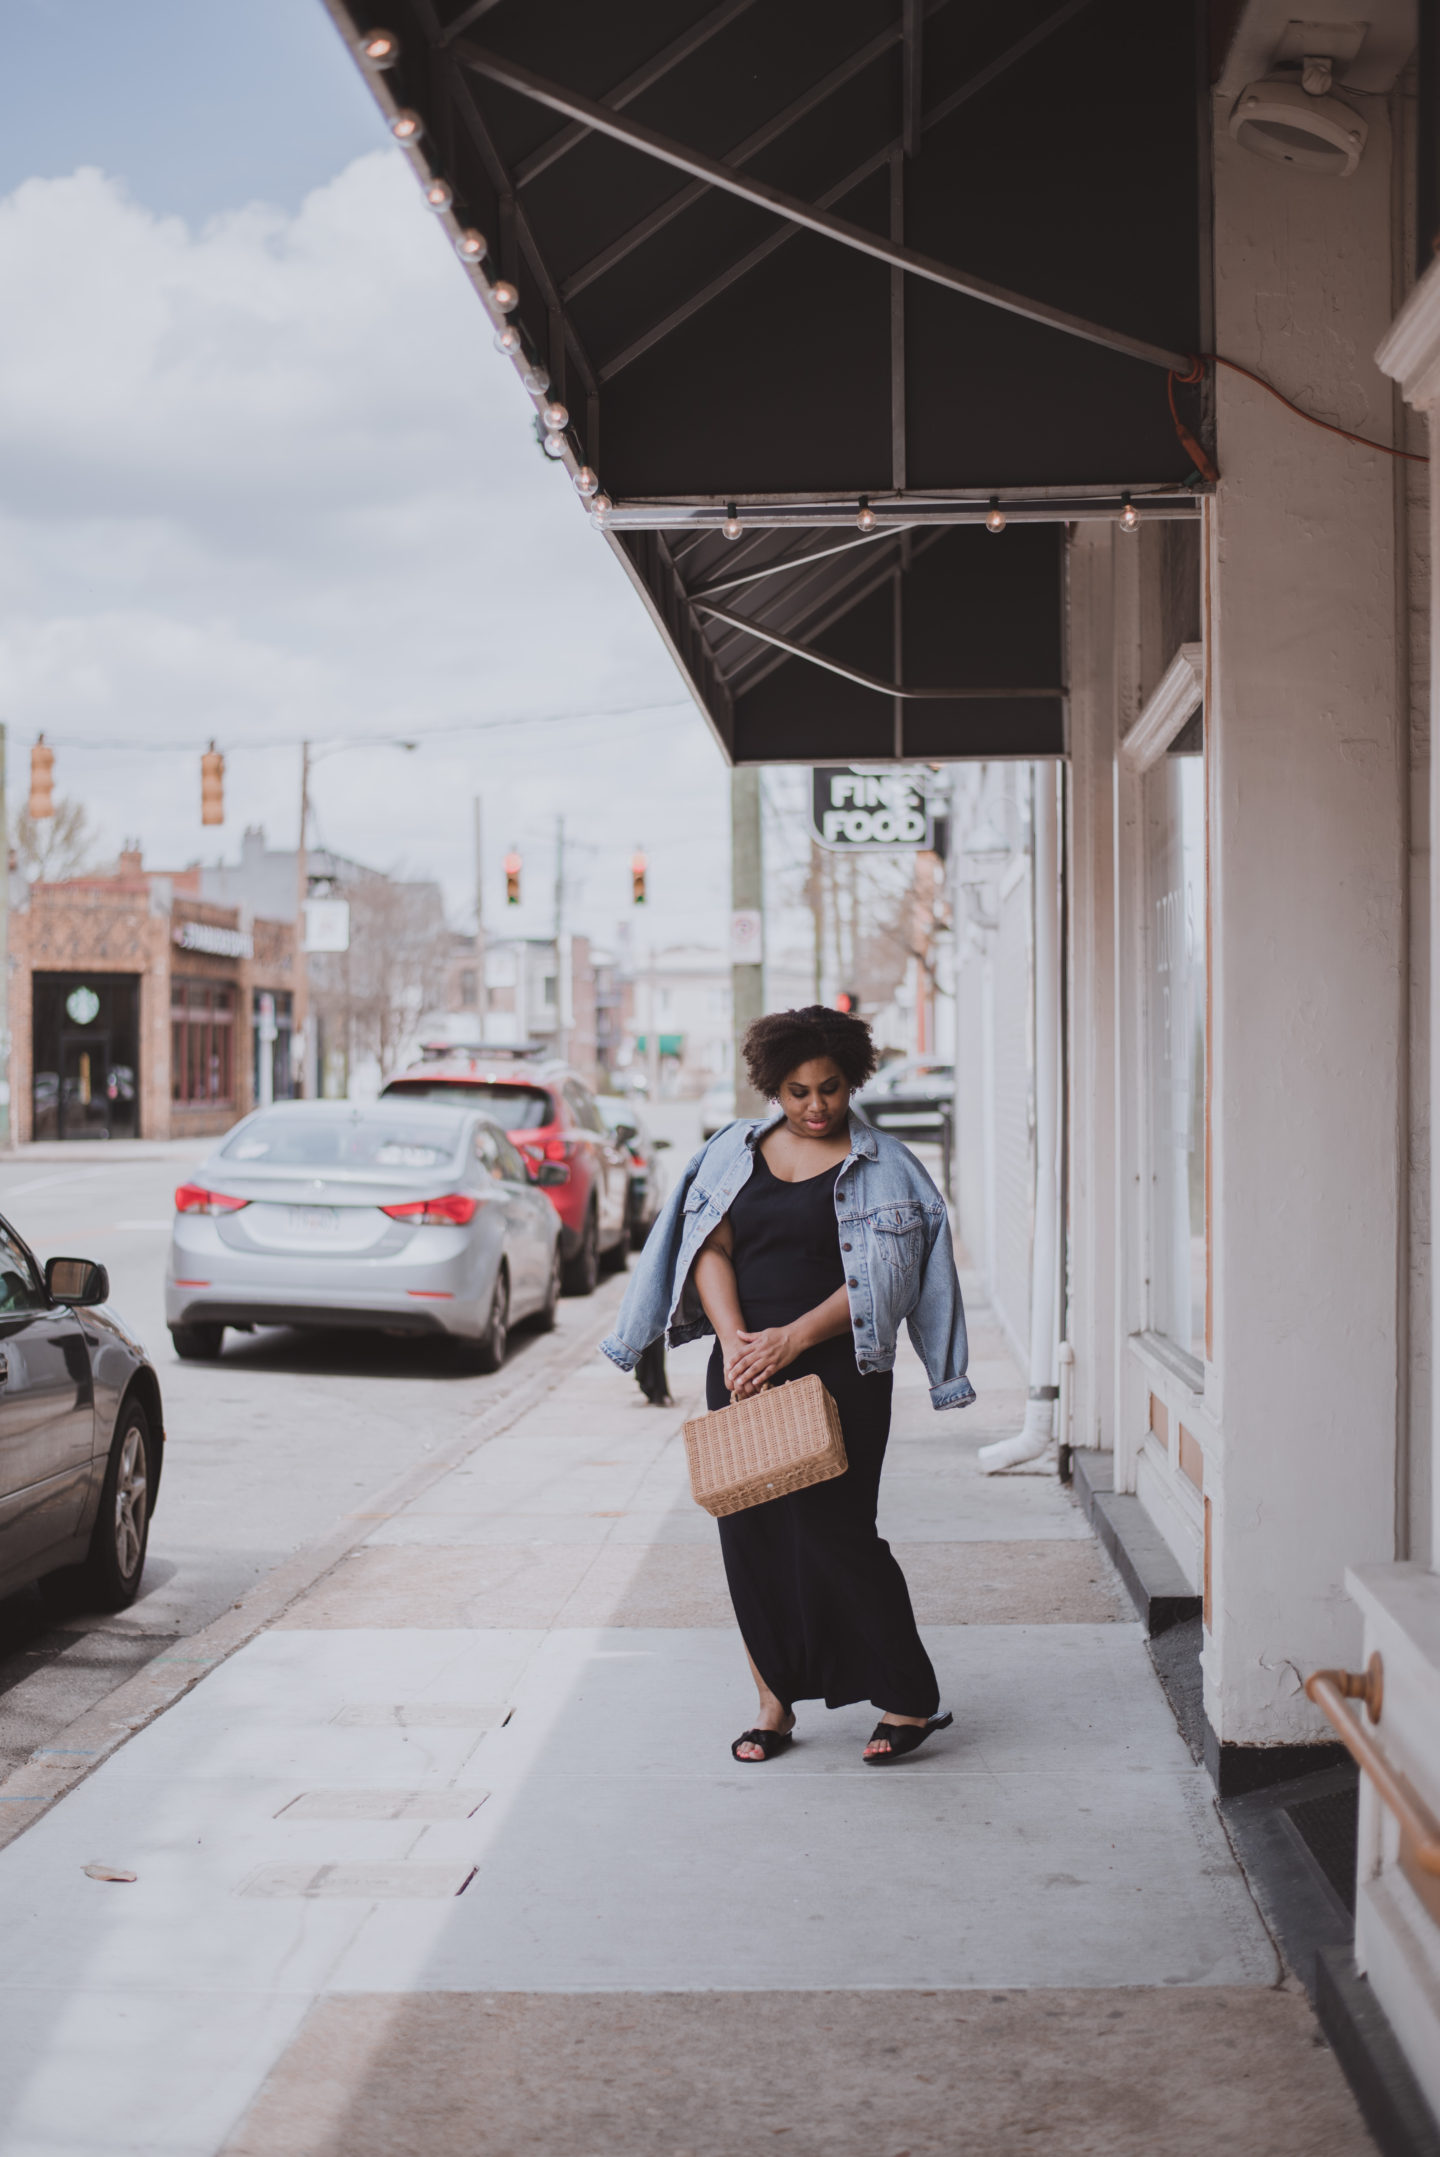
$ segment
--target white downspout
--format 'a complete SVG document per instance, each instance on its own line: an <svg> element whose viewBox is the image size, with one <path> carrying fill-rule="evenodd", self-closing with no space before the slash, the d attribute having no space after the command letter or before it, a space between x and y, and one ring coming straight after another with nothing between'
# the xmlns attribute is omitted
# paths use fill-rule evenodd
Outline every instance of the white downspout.
<svg viewBox="0 0 1440 2157"><path fill-rule="evenodd" d="M1038 1458L1053 1442L1058 1385L1057 1352L1062 1143L1060 1084L1060 1010L1059 861L1056 762L1048 760L1035 764L1034 891L1036 1185L1032 1264L1028 1406L1020 1432L981 1448L977 1457L984 1473L994 1473Z"/></svg>

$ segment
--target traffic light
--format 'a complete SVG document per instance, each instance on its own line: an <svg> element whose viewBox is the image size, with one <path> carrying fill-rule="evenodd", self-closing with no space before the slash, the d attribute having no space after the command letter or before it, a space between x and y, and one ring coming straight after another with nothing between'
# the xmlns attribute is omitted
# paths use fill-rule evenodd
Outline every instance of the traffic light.
<svg viewBox="0 0 1440 2157"><path fill-rule="evenodd" d="M510 906L518 906L521 902L521 883L522 858L518 852L513 849L505 855L503 864L506 887L506 903Z"/></svg>
<svg viewBox="0 0 1440 2157"><path fill-rule="evenodd" d="M637 849L631 859L630 868L632 884L632 904L641 905L646 904L646 878L648 865L647 858L643 851Z"/></svg>
<svg viewBox="0 0 1440 2157"><path fill-rule="evenodd" d="M224 799L225 758L212 741L209 750L203 754L201 764L201 825L221 825L225 822Z"/></svg>
<svg viewBox="0 0 1440 2157"><path fill-rule="evenodd" d="M53 786L54 752L46 743L42 732L31 749L31 772L29 802L29 816L33 823L54 817Z"/></svg>
<svg viewBox="0 0 1440 2157"><path fill-rule="evenodd" d="M858 1006L858 998L854 992L846 990L837 994L834 1007L838 1012L849 1015L856 1013Z"/></svg>

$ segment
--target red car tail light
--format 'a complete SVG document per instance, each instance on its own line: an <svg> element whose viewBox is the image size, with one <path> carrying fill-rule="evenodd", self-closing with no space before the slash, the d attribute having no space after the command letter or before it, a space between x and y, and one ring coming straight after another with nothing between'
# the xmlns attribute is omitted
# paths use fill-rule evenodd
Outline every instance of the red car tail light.
<svg viewBox="0 0 1440 2157"><path fill-rule="evenodd" d="M175 1190L175 1205L177 1212L184 1214L216 1216L235 1212L250 1204L248 1200L214 1192L194 1184L183 1184Z"/></svg>
<svg viewBox="0 0 1440 2157"><path fill-rule="evenodd" d="M580 1141L562 1136L552 1136L545 1138L527 1138L520 1141L525 1150L544 1160L566 1162L572 1158L578 1147Z"/></svg>
<svg viewBox="0 0 1440 2157"><path fill-rule="evenodd" d="M478 1201L473 1197L457 1193L383 1207L379 1209L388 1217L418 1225L466 1225L472 1220Z"/></svg>

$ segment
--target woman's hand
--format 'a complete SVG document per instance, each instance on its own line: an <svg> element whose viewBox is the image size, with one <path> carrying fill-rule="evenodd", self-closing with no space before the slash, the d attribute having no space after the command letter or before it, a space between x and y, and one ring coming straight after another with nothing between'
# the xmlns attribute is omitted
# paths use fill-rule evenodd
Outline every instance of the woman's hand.
<svg viewBox="0 0 1440 2157"><path fill-rule="evenodd" d="M726 1355L726 1381L734 1399L748 1398L759 1392L777 1374L796 1358L804 1345L793 1326L782 1326L754 1332L740 1331Z"/></svg>

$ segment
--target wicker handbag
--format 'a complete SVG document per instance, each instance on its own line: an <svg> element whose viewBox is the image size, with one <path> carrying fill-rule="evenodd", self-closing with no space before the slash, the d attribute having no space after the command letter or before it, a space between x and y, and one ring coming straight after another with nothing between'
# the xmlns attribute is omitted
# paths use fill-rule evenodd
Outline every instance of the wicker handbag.
<svg viewBox="0 0 1440 2157"><path fill-rule="evenodd" d="M811 1373L715 1411L685 1421L684 1432L692 1490L696 1503L715 1517L731 1514L845 1474L848 1465L838 1408L819 1376Z"/></svg>

